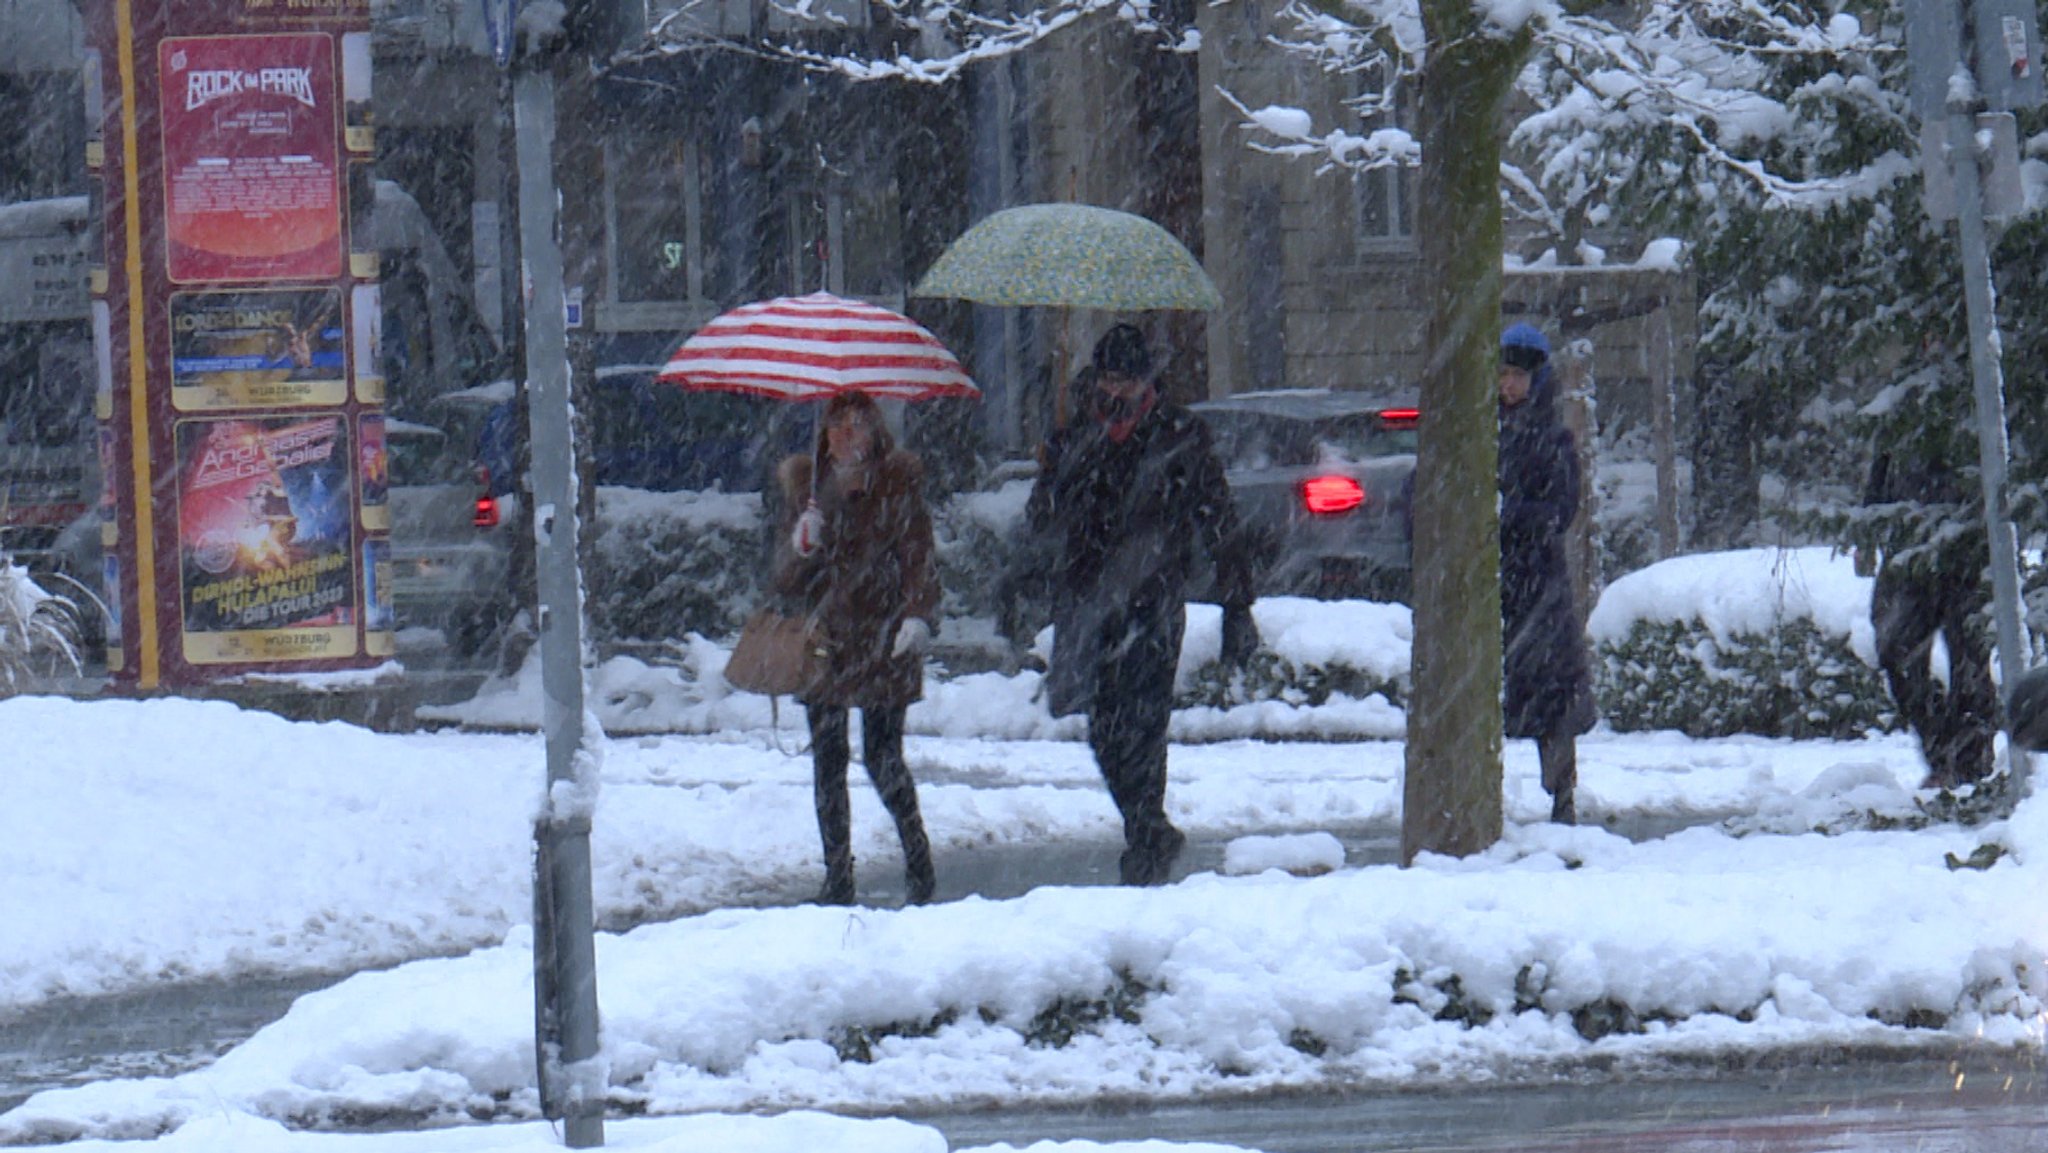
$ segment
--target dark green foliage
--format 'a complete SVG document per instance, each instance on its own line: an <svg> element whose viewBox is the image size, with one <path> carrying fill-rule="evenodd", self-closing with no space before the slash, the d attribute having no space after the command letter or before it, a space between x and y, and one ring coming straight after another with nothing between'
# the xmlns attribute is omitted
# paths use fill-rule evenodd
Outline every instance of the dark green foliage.
<svg viewBox="0 0 2048 1153"><path fill-rule="evenodd" d="M594 541L597 571L604 575L589 588L587 610L591 634L598 642L676 639L693 632L710 638L735 634L759 594L761 541L757 525L706 524L679 517L646 515L604 523Z"/></svg>
<svg viewBox="0 0 2048 1153"><path fill-rule="evenodd" d="M1157 990L1128 971L1121 971L1118 983L1107 991L1093 997L1069 996L1058 998L1035 1015L1024 1031L1026 1043L1036 1047L1062 1047L1107 1021L1113 1019L1129 1024L1139 1024L1143 1000Z"/></svg>
<svg viewBox="0 0 2048 1153"><path fill-rule="evenodd" d="M635 502L630 514L602 519L596 534L587 612L592 636L599 642L674 640L691 632L714 638L733 636L760 595L768 555L758 520L710 519L689 513L687 505ZM945 613L950 616L988 616L995 612L998 581L1012 567L1017 535L1010 525L997 530L957 511L941 498L934 503L936 546Z"/></svg>
<svg viewBox="0 0 2048 1153"><path fill-rule="evenodd" d="M841 1061L871 1063L875 1058L875 1048L886 1037L929 1038L958 1019L958 1011L948 1010L927 1021L893 1022L877 1025L848 1025L832 1031L827 1040Z"/></svg>
<svg viewBox="0 0 2048 1153"><path fill-rule="evenodd" d="M1288 1043L1289 1047L1312 1058L1322 1058L1329 1052L1329 1043L1309 1030L1297 1027L1290 1032Z"/></svg>
<svg viewBox="0 0 2048 1153"><path fill-rule="evenodd" d="M1360 700L1378 693L1397 707L1403 707L1407 694L1405 678L1390 679L1344 664L1300 666L1263 648L1255 653L1242 670L1232 670L1216 661L1200 667L1175 701L1175 708L1210 707L1222 709L1256 701L1277 700L1296 705L1320 706L1336 695Z"/></svg>
<svg viewBox="0 0 2048 1153"><path fill-rule="evenodd" d="M1947 1028L1950 1014L1942 1011L1921 1007L1909 1007L1900 1011L1877 1010L1870 1013L1869 1018L1890 1026L1910 1029L1939 1030Z"/></svg>
<svg viewBox="0 0 2048 1153"><path fill-rule="evenodd" d="M1637 1034L1643 1032L1643 1020L1631 1006L1614 998L1603 998L1571 1010L1573 1028L1587 1041L1597 1041L1607 1036L1619 1034Z"/></svg>
<svg viewBox="0 0 2048 1153"><path fill-rule="evenodd" d="M1991 869L2007 852L2004 846L1994 842L1981 845L1971 853L1968 858L1958 858L1952 853L1944 853L1944 862L1951 871L1969 869L1982 871Z"/></svg>
<svg viewBox="0 0 2048 1153"><path fill-rule="evenodd" d="M1961 793L1943 788L1932 798L1921 802L1919 807L1928 823L1939 823L1978 826L2009 817L2020 799L2018 782L2011 773L2000 773Z"/></svg>
<svg viewBox="0 0 2048 1153"><path fill-rule="evenodd" d="M1892 706L1879 674L1851 653L1844 639L1823 634L1807 619L1787 621L1767 636L1738 635L1717 640L1698 622L1638 622L1620 645L1603 643L1596 647L1596 684L1603 717L1618 731L1676 730L1695 737L1710 738L1742 733L1797 738L1852 738L1891 728Z"/></svg>
<svg viewBox="0 0 2048 1153"><path fill-rule="evenodd" d="M998 609L998 596L1004 579L1014 566L1022 532L1021 523L995 528L942 502L934 508L935 547L943 599L942 610L948 616L994 617Z"/></svg>
<svg viewBox="0 0 2048 1153"><path fill-rule="evenodd" d="M1678 116L1627 99L1559 104L1599 63L1541 51L1523 86L1540 111L1515 132L1512 148L1524 171L1541 173L1556 242L1569 260L1569 238L1590 219L1626 222L1621 233L1594 238L1627 246L1651 235L1680 236L1696 279L1700 381L1713 380L1714 403L1699 413L1696 444L1744 444L1751 476L1768 475L1781 487L1746 534L1716 525L1715 543L1785 543L1784 531L1801 540L1887 539L1895 552L1969 533L1983 514L1973 500L1862 512L1850 526L1837 515L1855 503L1874 452L1954 462L1966 493L1976 493L1978 454L1959 253L1954 226L1930 221L1923 206L1918 118L1907 105L1907 54L1862 48L1759 54L1748 87L1782 106L1786 117L1759 140L1697 108ZM2023 531L2039 523L2048 355L2048 219L2037 213L1992 226L1992 258L2002 339L2014 511ZM1898 0L1862 0L1782 15L1824 22L1837 10L1858 19L1874 44L1903 44L1904 5ZM1754 43L1760 25L1730 17L1712 31L1724 46ZM2038 155L2044 116L2036 109L2019 114L2023 151ZM1674 22L1708 17L1672 7L1656 10ZM1717 146L1753 165L1739 168L1714 155Z"/></svg>
<svg viewBox="0 0 2048 1153"><path fill-rule="evenodd" d="M1492 1007L1470 998L1464 988L1461 977L1455 973L1435 975L1429 980L1422 980L1406 969L1399 969L1394 976L1394 1003L1399 1004L1412 1004L1430 1013L1434 1020L1454 1022L1478 1028L1489 1023L1495 1015Z"/></svg>

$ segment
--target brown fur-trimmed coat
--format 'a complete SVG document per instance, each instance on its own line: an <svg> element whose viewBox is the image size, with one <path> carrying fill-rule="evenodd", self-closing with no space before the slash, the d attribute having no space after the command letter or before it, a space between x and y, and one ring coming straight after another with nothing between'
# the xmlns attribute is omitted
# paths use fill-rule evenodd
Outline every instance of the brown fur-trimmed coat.
<svg viewBox="0 0 2048 1153"><path fill-rule="evenodd" d="M920 654L891 655L899 624L909 617L923 618L936 631L940 595L930 515L922 494L923 468L918 456L891 448L851 486L829 471L814 494L826 521L821 546L807 558L796 555L790 540L796 520L812 497L813 456L793 454L777 469L784 505L773 585L775 592L809 614L821 661L809 688L798 694L805 703L865 708L908 705L922 696L923 660Z"/></svg>

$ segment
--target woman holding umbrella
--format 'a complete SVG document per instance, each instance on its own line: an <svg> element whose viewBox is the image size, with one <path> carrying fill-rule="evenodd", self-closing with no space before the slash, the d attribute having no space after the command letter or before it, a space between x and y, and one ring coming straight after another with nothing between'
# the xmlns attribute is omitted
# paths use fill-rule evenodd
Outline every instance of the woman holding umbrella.
<svg viewBox="0 0 2048 1153"><path fill-rule="evenodd" d="M812 622L815 666L799 699L805 704L812 742L815 805L827 870L819 904L853 904L855 891L848 790L849 711L860 708L866 769L896 826L905 857L908 903L927 904L936 889L931 851L902 747L906 709L922 692L924 655L940 603L931 521L922 493L923 465L914 454L896 448L874 400L862 391L845 391L825 403L814 453L790 455L777 470L785 514L773 584L778 593L803 606Z"/></svg>

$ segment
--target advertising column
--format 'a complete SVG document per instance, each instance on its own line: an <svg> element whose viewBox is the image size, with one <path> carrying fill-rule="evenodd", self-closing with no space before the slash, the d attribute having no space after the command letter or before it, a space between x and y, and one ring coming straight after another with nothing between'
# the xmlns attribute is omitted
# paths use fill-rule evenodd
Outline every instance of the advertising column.
<svg viewBox="0 0 2048 1153"><path fill-rule="evenodd" d="M108 575L121 630L110 641L110 667L137 689L190 685L249 671L313 671L365 666L392 651L390 614L377 573L386 516L375 256L367 241L369 203L350 189L368 183L370 61L367 4L300 0L94 0L101 113L99 160L108 276L94 312L106 316L101 400L110 492Z"/></svg>

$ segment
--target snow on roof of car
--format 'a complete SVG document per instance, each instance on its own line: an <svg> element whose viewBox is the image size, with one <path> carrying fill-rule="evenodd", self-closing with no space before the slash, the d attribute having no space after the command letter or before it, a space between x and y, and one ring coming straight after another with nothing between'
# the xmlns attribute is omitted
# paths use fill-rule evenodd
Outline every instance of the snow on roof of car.
<svg viewBox="0 0 2048 1153"><path fill-rule="evenodd" d="M1190 407L1197 413L1226 412L1248 412L1279 417L1304 420L1378 412L1390 408L1414 408L1417 396L1411 391L1391 394L1383 391L1337 390L1325 388L1301 388L1249 392L1197 403Z"/></svg>
<svg viewBox="0 0 2048 1153"><path fill-rule="evenodd" d="M385 423L386 436L396 435L405 436L446 436L446 432L438 427L387 417Z"/></svg>
<svg viewBox="0 0 2048 1153"><path fill-rule="evenodd" d="M431 403L437 405L489 404L493 405L512 400L515 394L515 383L510 380L500 380L449 392L434 398Z"/></svg>

